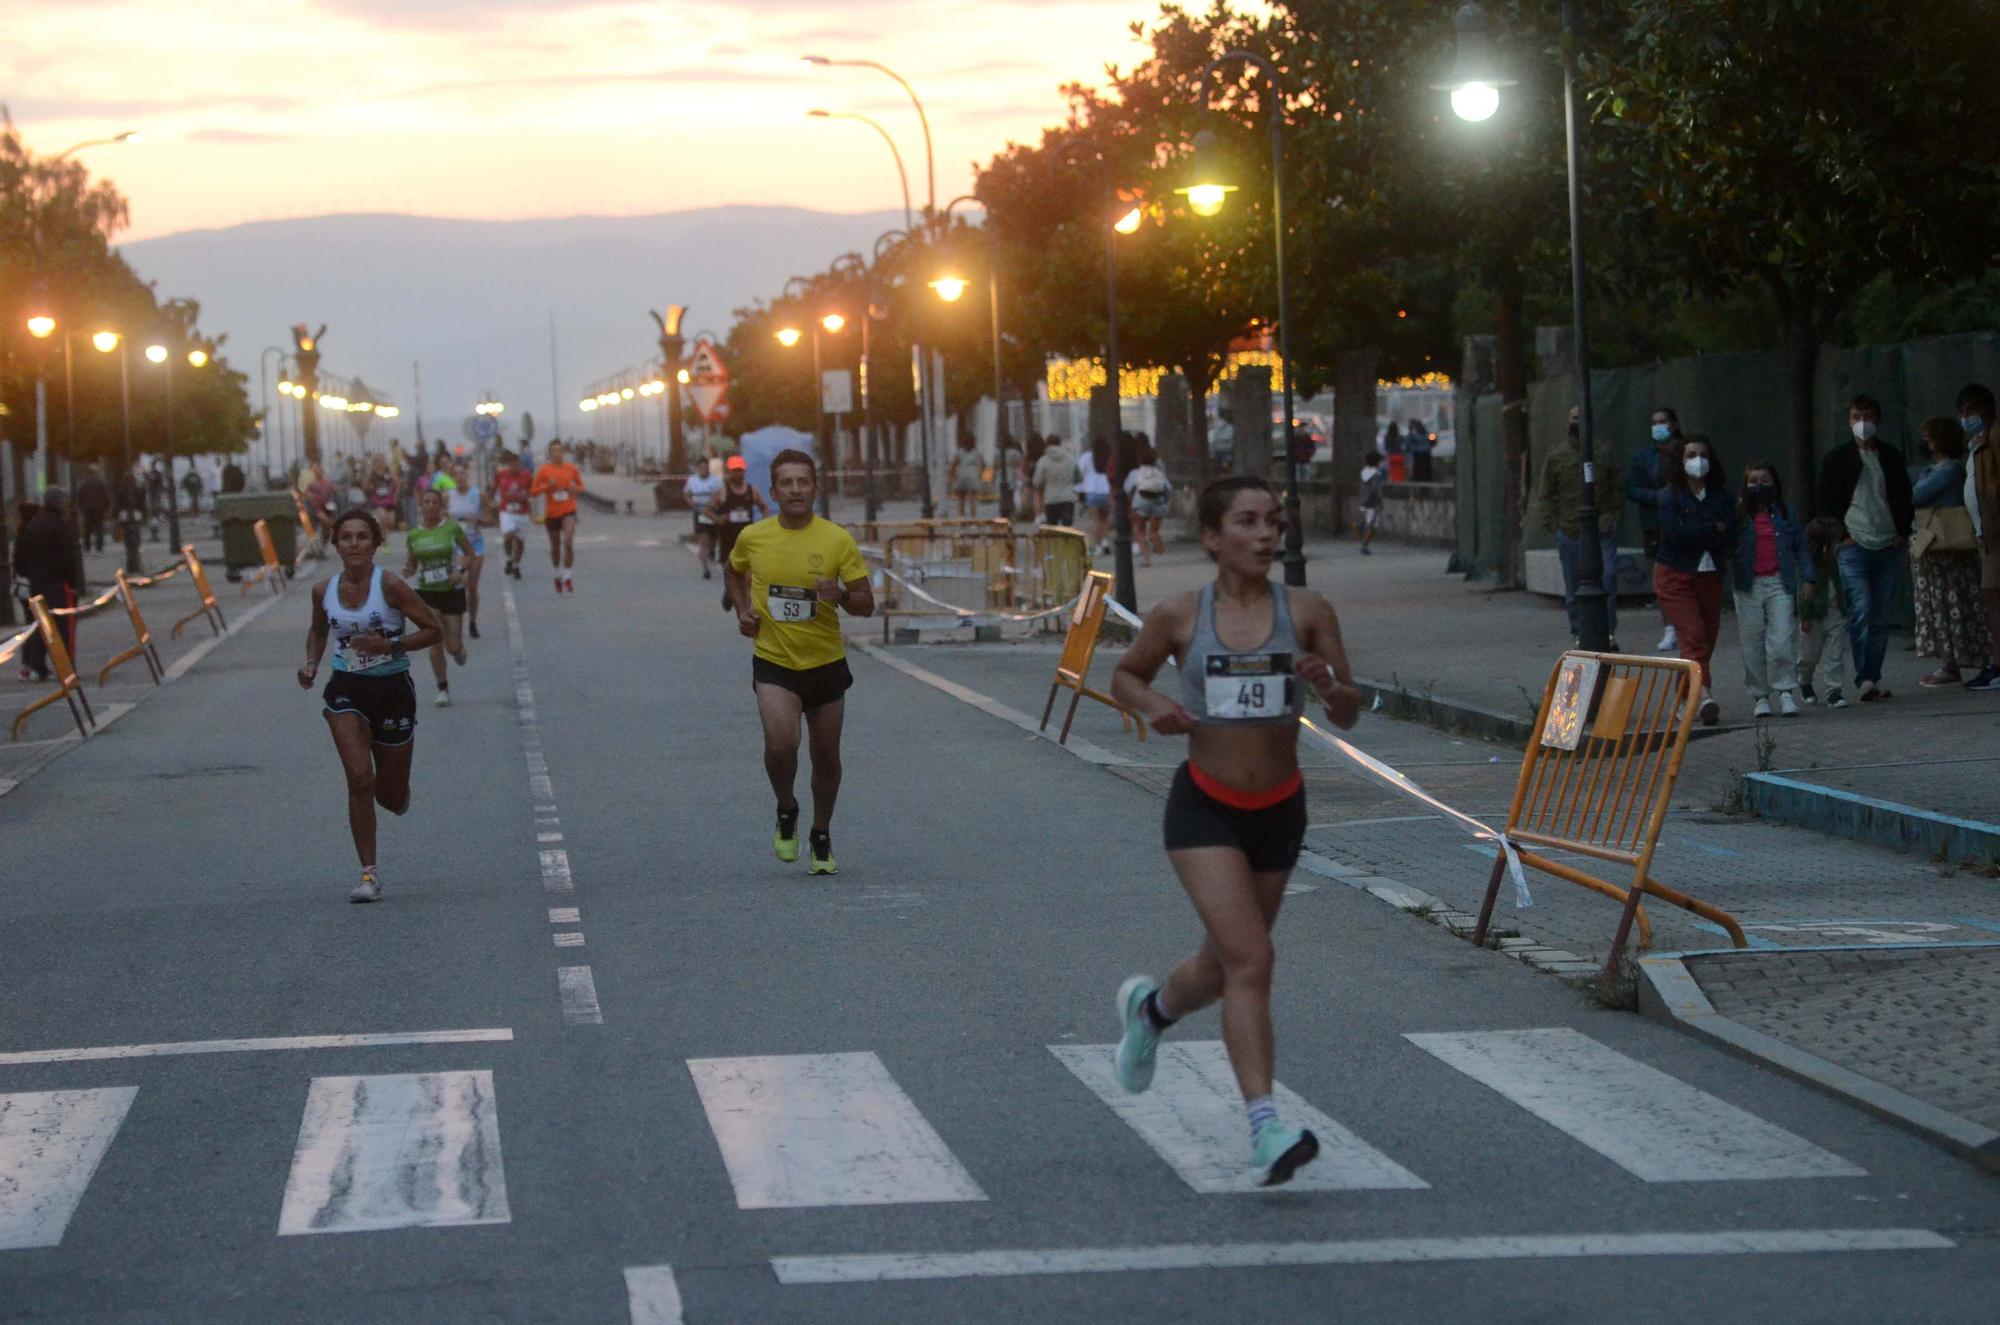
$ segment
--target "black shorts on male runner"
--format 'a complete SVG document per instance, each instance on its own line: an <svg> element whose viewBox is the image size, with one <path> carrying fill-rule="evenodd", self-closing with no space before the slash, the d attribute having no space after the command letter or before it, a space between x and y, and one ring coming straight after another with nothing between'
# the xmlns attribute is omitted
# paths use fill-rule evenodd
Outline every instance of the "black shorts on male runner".
<svg viewBox="0 0 2000 1325"><path fill-rule="evenodd" d="M468 606L467 593L463 586L444 590L418 590L418 594L424 603L438 613L457 615L466 615Z"/></svg>
<svg viewBox="0 0 2000 1325"><path fill-rule="evenodd" d="M802 711L809 712L841 699L854 682L845 658L810 669L791 669L753 654L753 687L758 684L771 684L792 692L800 699Z"/></svg>
<svg viewBox="0 0 2000 1325"><path fill-rule="evenodd" d="M1173 779L1165 811L1164 836L1167 851L1214 846L1235 847L1243 852L1253 873L1287 872L1297 864L1307 823L1306 799L1303 785L1287 799L1263 809L1243 810L1218 801L1197 787L1186 763L1181 764Z"/></svg>
<svg viewBox="0 0 2000 1325"><path fill-rule="evenodd" d="M352 713L362 716L368 726L374 745L394 747L408 744L414 737L417 701L416 690L410 672L405 671L379 676L370 676L335 670L323 690L323 711L329 715Z"/></svg>

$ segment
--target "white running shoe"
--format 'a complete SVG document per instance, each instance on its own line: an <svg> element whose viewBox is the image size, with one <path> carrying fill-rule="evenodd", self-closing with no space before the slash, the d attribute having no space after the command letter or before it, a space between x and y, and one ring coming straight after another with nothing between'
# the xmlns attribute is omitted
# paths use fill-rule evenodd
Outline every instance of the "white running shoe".
<svg viewBox="0 0 2000 1325"><path fill-rule="evenodd" d="M1782 717L1795 717L1799 715L1800 709L1798 702L1793 692L1789 691L1782 691L1779 696L1779 711Z"/></svg>
<svg viewBox="0 0 2000 1325"><path fill-rule="evenodd" d="M1715 726L1719 720L1720 712L1719 705L1710 693L1704 692L1701 698L1699 709L1699 717L1704 726Z"/></svg>
<svg viewBox="0 0 2000 1325"><path fill-rule="evenodd" d="M1768 698L1759 698L1753 707L1753 718L1767 718L1772 716L1772 708Z"/></svg>
<svg viewBox="0 0 2000 1325"><path fill-rule="evenodd" d="M450 706L452 701L448 690L440 690L435 699L435 706L441 708Z"/></svg>
<svg viewBox="0 0 2000 1325"><path fill-rule="evenodd" d="M374 866L362 869L360 882L350 893L349 900L353 903L368 903L380 900L383 892Z"/></svg>
<svg viewBox="0 0 2000 1325"><path fill-rule="evenodd" d="M1673 625L1667 625L1655 651L1662 653L1671 653L1676 651L1678 646L1677 630Z"/></svg>

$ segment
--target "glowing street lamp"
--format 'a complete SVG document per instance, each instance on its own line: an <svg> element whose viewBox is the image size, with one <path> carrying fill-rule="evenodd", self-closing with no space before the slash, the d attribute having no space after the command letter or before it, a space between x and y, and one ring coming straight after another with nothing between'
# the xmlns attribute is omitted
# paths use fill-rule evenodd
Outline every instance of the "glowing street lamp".
<svg viewBox="0 0 2000 1325"><path fill-rule="evenodd" d="M969 287L969 281L955 276L946 276L927 282L929 286L944 303L956 303L964 294Z"/></svg>
<svg viewBox="0 0 2000 1325"><path fill-rule="evenodd" d="M145 349L144 353L147 360L156 365L164 363L168 354L165 346L158 344L151 344Z"/></svg>
<svg viewBox="0 0 2000 1325"><path fill-rule="evenodd" d="M1505 77L1493 59L1488 41L1486 15L1478 5L1467 3L1454 16L1456 51L1453 68L1444 80L1433 86L1448 92L1453 110L1463 120L1476 123L1490 119L1499 109L1501 88L1515 85L1515 80Z"/></svg>
<svg viewBox="0 0 2000 1325"><path fill-rule="evenodd" d="M778 330L775 334L775 339L784 347L789 349L797 345L802 336L802 332L798 328L789 326Z"/></svg>
<svg viewBox="0 0 2000 1325"><path fill-rule="evenodd" d="M1143 220L1143 209L1135 206L1121 216L1112 224L1112 228L1116 233L1129 236L1137 232Z"/></svg>
<svg viewBox="0 0 2000 1325"><path fill-rule="evenodd" d="M188 362L192 367L199 368L206 366L209 361L209 356L205 351L198 348L189 352L187 356Z"/></svg>
<svg viewBox="0 0 2000 1325"><path fill-rule="evenodd" d="M829 333L838 333L845 327L845 318L840 313L829 313L822 317L820 324Z"/></svg>
<svg viewBox="0 0 2000 1325"><path fill-rule="evenodd" d="M93 334L91 341L94 348L101 353L109 353L116 349L120 340L119 334L113 331L103 330Z"/></svg>
<svg viewBox="0 0 2000 1325"><path fill-rule="evenodd" d="M54 333L57 325L56 320L52 317L44 315L39 315L28 318L26 325L31 335L38 339L46 339Z"/></svg>

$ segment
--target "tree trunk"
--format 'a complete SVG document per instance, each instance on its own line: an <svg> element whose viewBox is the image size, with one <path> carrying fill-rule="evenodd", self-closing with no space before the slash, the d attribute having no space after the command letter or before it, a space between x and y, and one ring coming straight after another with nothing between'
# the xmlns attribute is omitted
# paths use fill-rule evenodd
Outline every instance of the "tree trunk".
<svg viewBox="0 0 2000 1325"><path fill-rule="evenodd" d="M1379 352L1372 348L1337 352L1335 357L1333 434L1331 440L1330 481L1332 508L1330 526L1336 536L1348 532L1358 500L1359 471L1366 455L1374 449Z"/></svg>
<svg viewBox="0 0 2000 1325"><path fill-rule="evenodd" d="M1185 372L1189 395L1188 437L1190 472L1198 486L1212 477L1212 470L1208 423L1206 412L1206 400L1213 386L1212 376L1201 372Z"/></svg>
<svg viewBox="0 0 2000 1325"><path fill-rule="evenodd" d="M1785 305L1784 326L1788 426L1785 483L1794 507L1813 515L1830 513L1816 511L1814 387L1821 344L1820 333L1814 321L1814 300L1810 289L1795 291Z"/></svg>
<svg viewBox="0 0 2000 1325"><path fill-rule="evenodd" d="M1496 302L1496 374L1502 402L1502 438L1506 493L1504 521L1505 560L1501 574L1502 585L1519 588L1524 582L1522 527L1529 447L1527 380L1527 346L1524 338L1525 300L1524 284L1518 267L1506 263L1491 273Z"/></svg>

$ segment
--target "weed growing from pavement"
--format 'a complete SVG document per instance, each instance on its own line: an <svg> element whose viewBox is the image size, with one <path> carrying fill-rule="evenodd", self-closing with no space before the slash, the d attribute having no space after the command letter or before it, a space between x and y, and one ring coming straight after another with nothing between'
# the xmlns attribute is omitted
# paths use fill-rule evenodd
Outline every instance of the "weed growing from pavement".
<svg viewBox="0 0 2000 1325"><path fill-rule="evenodd" d="M1778 741L1770 726L1770 719L1757 719L1755 732L1757 771L1763 774L1772 771L1775 766L1775 756L1778 746Z"/></svg>
<svg viewBox="0 0 2000 1325"><path fill-rule="evenodd" d="M1593 1000L1609 1010L1638 1011L1638 974L1636 965L1629 954L1621 954L1615 970L1609 975L1601 971L1597 974L1578 983Z"/></svg>
<svg viewBox="0 0 2000 1325"><path fill-rule="evenodd" d="M1742 815L1744 807L1744 799L1741 789L1741 773L1732 767L1726 773L1727 789L1720 797L1710 803L1710 809L1718 813L1733 816Z"/></svg>

